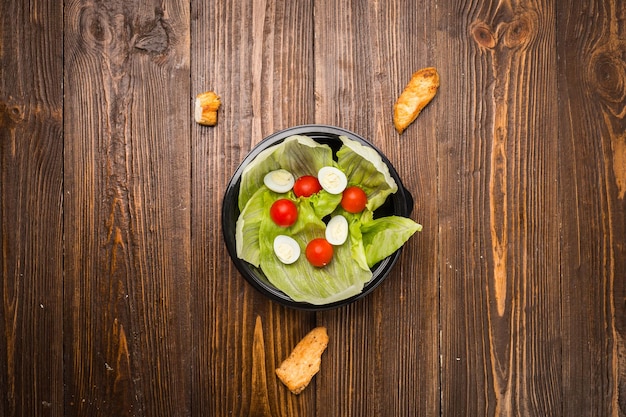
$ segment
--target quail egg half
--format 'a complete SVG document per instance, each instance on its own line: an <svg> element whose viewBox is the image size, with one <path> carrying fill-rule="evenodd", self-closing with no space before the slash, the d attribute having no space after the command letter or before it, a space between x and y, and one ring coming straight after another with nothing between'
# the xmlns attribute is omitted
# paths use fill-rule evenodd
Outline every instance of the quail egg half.
<svg viewBox="0 0 626 417"><path fill-rule="evenodd" d="M284 235L278 235L274 240L273 245L274 251L276 255L281 262L285 264L291 264L297 261L300 255L301 251L300 247L296 241L292 238L288 236Z"/></svg>
<svg viewBox="0 0 626 417"><path fill-rule="evenodd" d="M325 234L326 239L331 245L338 246L343 244L347 239L349 232L349 228L347 219L341 215L336 215L331 218L326 227Z"/></svg>
<svg viewBox="0 0 626 417"><path fill-rule="evenodd" d="M270 172L265 175L263 180L265 185L271 190L278 193L285 193L292 189L294 185L295 181L294 176L288 171L284 169L279 169Z"/></svg>
<svg viewBox="0 0 626 417"><path fill-rule="evenodd" d="M342 171L334 167L326 166L321 168L318 172L318 179L322 187L326 191L331 194L339 194L343 192L347 185L347 177Z"/></svg>

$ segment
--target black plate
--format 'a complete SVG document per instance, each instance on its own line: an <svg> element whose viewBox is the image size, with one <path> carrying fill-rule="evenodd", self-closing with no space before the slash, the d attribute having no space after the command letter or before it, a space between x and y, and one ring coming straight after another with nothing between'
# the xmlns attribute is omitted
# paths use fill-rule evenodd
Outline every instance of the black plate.
<svg viewBox="0 0 626 417"><path fill-rule="evenodd" d="M225 242L230 256L237 269L251 285L274 301L289 307L308 310L322 310L334 308L346 305L371 293L388 275L400 255L401 249L381 261L372 268L373 277L364 287L362 293L340 301L323 305L316 305L308 303L295 301L272 285L260 269L238 258L236 252L235 232L237 219L240 213L238 206L238 198L242 172L249 163L262 151L283 141L291 135L302 135L310 137L319 143L329 145L335 152L341 147L342 143L338 136L345 136L377 151L388 168L392 177L398 185L398 191L388 197L385 203L375 211L375 217L394 215L408 217L412 211L413 199L411 195L404 187L396 171L390 162L380 150L357 134L341 128L325 125L302 125L277 132L267 137L254 147L238 167L227 186L223 201L222 212L222 226Z"/></svg>

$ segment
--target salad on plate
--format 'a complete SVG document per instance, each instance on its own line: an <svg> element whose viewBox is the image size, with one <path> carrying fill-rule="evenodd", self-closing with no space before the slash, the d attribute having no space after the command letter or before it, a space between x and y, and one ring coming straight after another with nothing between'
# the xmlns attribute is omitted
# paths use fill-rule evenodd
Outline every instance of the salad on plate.
<svg viewBox="0 0 626 417"><path fill-rule="evenodd" d="M421 225L406 217L393 215L378 217L375 211L384 204L388 196L398 191L398 186L390 174L389 169L376 150L341 135L341 146L335 153L329 145L319 143L307 136L293 135L278 144L262 151L242 172L238 198L239 216L236 223L235 236L237 257L261 269L270 283L295 301L319 305L333 303L359 294L372 278L372 267L396 251L416 232L422 229Z"/></svg>

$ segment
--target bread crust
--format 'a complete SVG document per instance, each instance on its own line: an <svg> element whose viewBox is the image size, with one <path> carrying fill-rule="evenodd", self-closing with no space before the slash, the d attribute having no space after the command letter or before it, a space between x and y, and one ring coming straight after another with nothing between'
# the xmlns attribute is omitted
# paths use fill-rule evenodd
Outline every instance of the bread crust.
<svg viewBox="0 0 626 417"><path fill-rule="evenodd" d="M422 110L435 96L440 84L439 75L435 67L428 67L416 71L394 105L394 125L396 130L400 134L415 120Z"/></svg>
<svg viewBox="0 0 626 417"><path fill-rule="evenodd" d="M215 126L217 122L218 111L221 105L221 99L214 91L208 91L199 94L196 96L194 112L194 118L197 123L207 126Z"/></svg>
<svg viewBox="0 0 626 417"><path fill-rule="evenodd" d="M290 354L275 371L278 377L287 387L292 393L297 394L301 393L308 385L313 376L319 372L321 364L321 357L328 344L329 338L325 327L316 327L307 334L294 348Z"/></svg>

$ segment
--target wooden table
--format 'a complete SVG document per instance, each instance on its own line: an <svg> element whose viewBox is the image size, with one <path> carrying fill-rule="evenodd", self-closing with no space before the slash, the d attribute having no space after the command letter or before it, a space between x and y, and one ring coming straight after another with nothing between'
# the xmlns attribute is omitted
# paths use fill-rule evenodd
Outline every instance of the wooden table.
<svg viewBox="0 0 626 417"><path fill-rule="evenodd" d="M626 3L619 0L562 1L240 0L106 0L12 0L0 5L0 272L0 416L625 416L626 406ZM409 241L389 278L368 297L346 307L318 313L288 309L270 301L251 287L234 268L223 243L220 212L226 184L243 157L265 136L287 127L309 123L334 124L366 137L387 155L416 200L412 215L425 229ZM302 395L292 395L276 378L273 371L303 335L317 325L326 326L331 339L319 373ZM392 126L392 106L415 69L435 65L442 80L436 97L401 137ZM217 127L202 127L192 120L195 94L208 90L219 92L223 102Z"/></svg>

